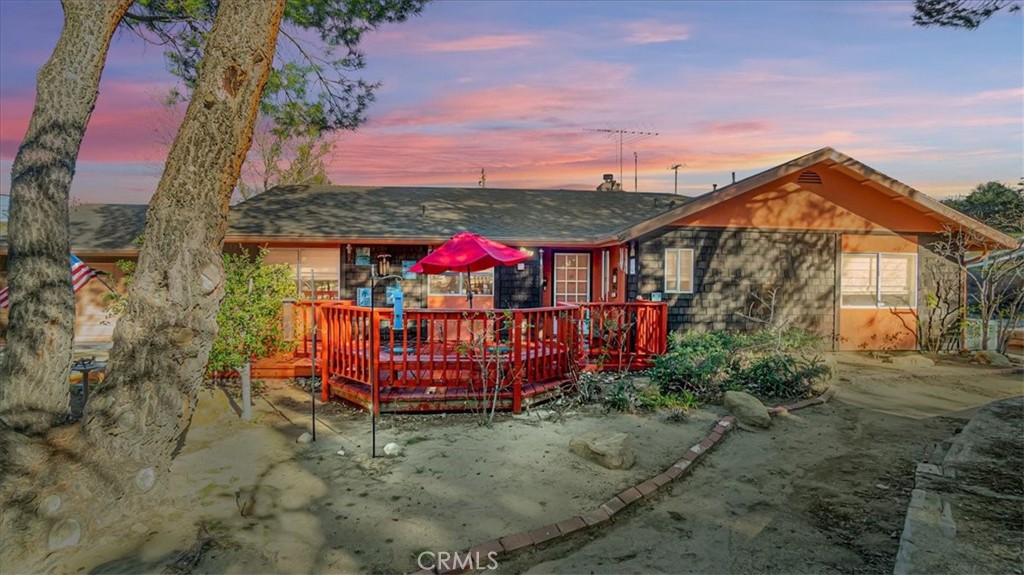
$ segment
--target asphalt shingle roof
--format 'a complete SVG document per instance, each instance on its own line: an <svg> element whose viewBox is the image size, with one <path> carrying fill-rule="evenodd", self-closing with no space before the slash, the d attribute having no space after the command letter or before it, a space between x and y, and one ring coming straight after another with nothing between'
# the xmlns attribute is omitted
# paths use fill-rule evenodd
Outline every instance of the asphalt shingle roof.
<svg viewBox="0 0 1024 575"><path fill-rule="evenodd" d="M73 253L96 253L138 250L139 246L135 241L145 230L147 204L81 204L71 206L69 214L69 229ZM6 252L8 246L6 237L0 237L0 251Z"/></svg>
<svg viewBox="0 0 1024 575"><path fill-rule="evenodd" d="M482 189L390 187L293 186L273 189L233 207L229 216L229 237L309 239L354 238L401 240L445 239L460 231L472 231L498 241L527 240L537 242L600 240L681 205L689 198L668 194L558 190Z"/></svg>

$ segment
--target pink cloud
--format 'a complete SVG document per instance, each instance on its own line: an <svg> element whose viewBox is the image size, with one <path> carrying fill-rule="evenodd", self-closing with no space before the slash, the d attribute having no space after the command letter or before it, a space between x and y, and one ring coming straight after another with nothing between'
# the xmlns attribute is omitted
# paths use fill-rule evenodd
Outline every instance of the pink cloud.
<svg viewBox="0 0 1024 575"><path fill-rule="evenodd" d="M165 95L169 86L118 81L104 81L80 150L79 159L83 161L108 162L161 162L176 128L173 112L168 111L160 104L160 98ZM34 104L34 94L27 97L6 99L0 107L0 157L13 158L25 134Z"/></svg>
<svg viewBox="0 0 1024 575"><path fill-rule="evenodd" d="M512 49L537 45L537 37L533 35L517 34L489 34L442 41L426 41L420 45L420 50L432 52L471 52Z"/></svg>
<svg viewBox="0 0 1024 575"><path fill-rule="evenodd" d="M684 24L674 23L667 23L661 20L650 19L630 22L625 24L626 34L624 40L631 44L645 44L684 41L690 38L690 27Z"/></svg>

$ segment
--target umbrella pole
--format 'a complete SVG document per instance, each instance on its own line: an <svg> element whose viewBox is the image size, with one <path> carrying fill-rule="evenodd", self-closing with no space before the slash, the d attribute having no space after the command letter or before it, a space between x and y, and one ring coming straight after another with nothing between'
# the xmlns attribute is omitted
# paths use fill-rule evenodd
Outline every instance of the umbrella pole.
<svg viewBox="0 0 1024 575"><path fill-rule="evenodd" d="M467 297L469 305L469 309L473 309L473 293L471 281L471 271L469 266L467 266Z"/></svg>

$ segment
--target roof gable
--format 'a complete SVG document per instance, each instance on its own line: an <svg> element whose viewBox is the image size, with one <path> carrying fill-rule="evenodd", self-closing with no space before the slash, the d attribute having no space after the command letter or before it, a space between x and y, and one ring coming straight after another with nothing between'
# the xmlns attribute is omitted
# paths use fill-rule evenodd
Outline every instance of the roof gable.
<svg viewBox="0 0 1024 575"><path fill-rule="evenodd" d="M769 229L816 229L895 232L902 233L941 231L946 224L965 227L996 246L1015 247L1017 242L1013 238L942 204L929 196L881 173L831 148L824 148L730 185L703 195L672 211L655 217L616 236L621 241L635 238L665 226L686 225L753 227Z"/></svg>

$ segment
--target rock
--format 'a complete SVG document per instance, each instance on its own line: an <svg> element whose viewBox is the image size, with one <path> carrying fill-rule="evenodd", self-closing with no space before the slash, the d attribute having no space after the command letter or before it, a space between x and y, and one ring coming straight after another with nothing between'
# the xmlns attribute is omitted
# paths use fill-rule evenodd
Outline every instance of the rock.
<svg viewBox="0 0 1024 575"><path fill-rule="evenodd" d="M336 455L343 456L345 455L345 451L343 450L338 450Z"/></svg>
<svg viewBox="0 0 1024 575"><path fill-rule="evenodd" d="M48 539L48 548L50 552L56 551L77 545L81 538L81 527L78 521L74 519L64 519L53 526L50 531Z"/></svg>
<svg viewBox="0 0 1024 575"><path fill-rule="evenodd" d="M312 443L313 439L312 435L308 432L303 432L296 440L297 443L302 444L307 444Z"/></svg>
<svg viewBox="0 0 1024 575"><path fill-rule="evenodd" d="M933 367L935 364L933 360L922 355L916 354L911 355L899 356L891 358L891 363L896 367L903 369L913 369Z"/></svg>
<svg viewBox="0 0 1024 575"><path fill-rule="evenodd" d="M587 432L571 439L569 445L570 451L609 469L630 469L635 463L634 443L632 437L624 433Z"/></svg>
<svg viewBox="0 0 1024 575"><path fill-rule="evenodd" d="M543 409L533 411L540 420L545 421L549 420L553 416L553 412L549 410Z"/></svg>
<svg viewBox="0 0 1024 575"><path fill-rule="evenodd" d="M648 388L652 386L653 384L652 378L648 377L634 377L629 380L630 385L632 385L635 389L640 390Z"/></svg>
<svg viewBox="0 0 1024 575"><path fill-rule="evenodd" d="M384 451L385 455L389 457L395 457L401 454L402 450L401 446L396 443L392 443L385 444Z"/></svg>
<svg viewBox="0 0 1024 575"><path fill-rule="evenodd" d="M745 392L727 391L724 396L724 404L736 418L742 423L753 426L764 428L768 428L771 424L771 417L767 409L761 402L751 395Z"/></svg>
<svg viewBox="0 0 1024 575"><path fill-rule="evenodd" d="M973 357L973 361L984 365L992 365L998 367L1011 367L1012 365L1011 361L1005 356L993 350L980 350L975 353Z"/></svg>
<svg viewBox="0 0 1024 575"><path fill-rule="evenodd" d="M144 493L149 491L154 487L156 479L156 473L154 467L148 467L140 470L135 477L135 483L138 489Z"/></svg>
<svg viewBox="0 0 1024 575"><path fill-rule="evenodd" d="M137 534L146 534L149 530L148 526L140 522L135 522L131 527L132 531Z"/></svg>
<svg viewBox="0 0 1024 575"><path fill-rule="evenodd" d="M251 516L256 517L269 517L273 515L277 506L277 502L279 498L280 490L276 487L268 485L259 485L257 486L248 486L240 488L236 493L236 503L242 516L247 517Z"/></svg>
<svg viewBox="0 0 1024 575"><path fill-rule="evenodd" d="M37 515L42 518L52 518L56 517L62 504L62 500L60 496L56 495L50 495L41 501L37 508Z"/></svg>

